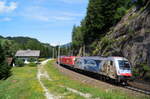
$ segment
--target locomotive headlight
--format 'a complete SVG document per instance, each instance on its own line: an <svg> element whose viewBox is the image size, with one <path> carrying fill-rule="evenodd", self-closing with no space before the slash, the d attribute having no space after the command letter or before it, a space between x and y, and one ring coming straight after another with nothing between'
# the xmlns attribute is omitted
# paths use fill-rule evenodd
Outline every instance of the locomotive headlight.
<svg viewBox="0 0 150 99"><path fill-rule="evenodd" d="M72 60L75 61L75 58Z"/></svg>

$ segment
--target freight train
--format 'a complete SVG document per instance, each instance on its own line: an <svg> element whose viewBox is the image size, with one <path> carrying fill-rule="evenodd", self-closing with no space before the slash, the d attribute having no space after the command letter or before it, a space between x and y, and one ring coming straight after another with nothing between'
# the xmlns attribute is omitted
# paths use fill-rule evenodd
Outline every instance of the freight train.
<svg viewBox="0 0 150 99"><path fill-rule="evenodd" d="M57 60L60 64L69 66L75 69L79 69L85 71L87 71L99 74L104 77L106 78L104 79L110 79L114 80L118 82L125 82L129 80L131 80L132 77L131 66L129 62L126 58L122 57L84 57L68 56L63 56L61 57Z"/></svg>

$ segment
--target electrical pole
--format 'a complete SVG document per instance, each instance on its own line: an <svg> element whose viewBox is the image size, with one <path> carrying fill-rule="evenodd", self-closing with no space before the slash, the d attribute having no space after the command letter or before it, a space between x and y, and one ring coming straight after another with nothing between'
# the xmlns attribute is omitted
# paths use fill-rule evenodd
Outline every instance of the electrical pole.
<svg viewBox="0 0 150 99"><path fill-rule="evenodd" d="M60 45L58 45L58 63L60 66L60 58L59 60L60 56Z"/></svg>
<svg viewBox="0 0 150 99"><path fill-rule="evenodd" d="M55 52L53 47L53 59L55 59Z"/></svg>

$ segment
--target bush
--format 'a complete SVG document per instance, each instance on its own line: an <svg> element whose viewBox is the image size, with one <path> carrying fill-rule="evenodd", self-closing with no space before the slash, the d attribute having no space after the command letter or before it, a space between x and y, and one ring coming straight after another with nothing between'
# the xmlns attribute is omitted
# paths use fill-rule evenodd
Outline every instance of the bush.
<svg viewBox="0 0 150 99"><path fill-rule="evenodd" d="M149 66L146 64L139 64L137 67L133 68L133 75L138 79L147 80L145 81L150 81L149 79L150 77L150 66Z"/></svg>
<svg viewBox="0 0 150 99"><path fill-rule="evenodd" d="M5 60L5 52L3 51L5 51L2 47L0 43L0 79L5 79L10 76L11 73L10 68L11 70L11 66L8 65Z"/></svg>
<svg viewBox="0 0 150 99"><path fill-rule="evenodd" d="M36 60L36 59L31 57L31 59L30 57L28 61L31 62L35 62Z"/></svg>
<svg viewBox="0 0 150 99"><path fill-rule="evenodd" d="M28 66L33 67L37 66L37 64L33 62L30 62L28 65Z"/></svg>
<svg viewBox="0 0 150 99"><path fill-rule="evenodd" d="M21 59L16 59L15 61L15 65L18 67L20 67L24 66L24 61Z"/></svg>
<svg viewBox="0 0 150 99"><path fill-rule="evenodd" d="M9 65L5 63L1 63L0 66L0 79L4 79L8 78L11 74L11 70L10 72L11 66L9 66Z"/></svg>
<svg viewBox="0 0 150 99"><path fill-rule="evenodd" d="M138 77L140 76L139 69L134 67L132 70L133 74L133 76Z"/></svg>

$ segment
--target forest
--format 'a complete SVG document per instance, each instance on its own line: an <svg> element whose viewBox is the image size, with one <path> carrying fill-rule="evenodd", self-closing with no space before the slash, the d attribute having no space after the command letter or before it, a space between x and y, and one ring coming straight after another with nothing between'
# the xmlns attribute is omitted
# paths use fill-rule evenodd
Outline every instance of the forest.
<svg viewBox="0 0 150 99"><path fill-rule="evenodd" d="M112 27L116 25L125 14L128 9L133 5L133 2L130 0L89 0L89 4L87 10L87 14L83 20L81 21L81 25L79 26L74 26L72 32L72 44L73 50L75 55L80 54L82 53L79 53L79 50L74 50L77 49L85 47L85 53L91 55L93 49L96 45L96 41L97 42L102 39L111 28Z"/></svg>

